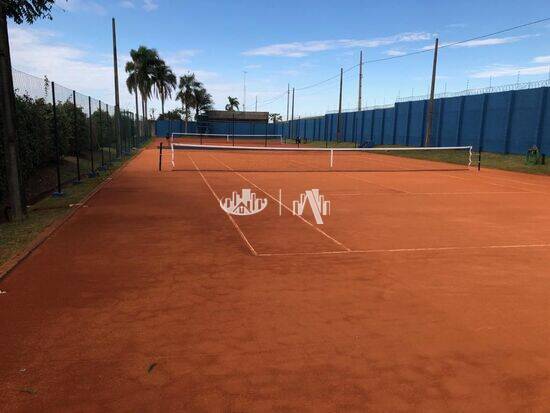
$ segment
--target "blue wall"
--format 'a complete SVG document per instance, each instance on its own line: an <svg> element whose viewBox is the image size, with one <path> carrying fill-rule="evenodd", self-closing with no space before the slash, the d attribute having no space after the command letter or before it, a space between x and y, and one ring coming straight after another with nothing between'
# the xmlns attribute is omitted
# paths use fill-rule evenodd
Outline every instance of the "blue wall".
<svg viewBox="0 0 550 413"><path fill-rule="evenodd" d="M267 135L282 134L280 125L268 124L259 122L255 123L243 122L201 122L189 121L187 127L187 133L194 133L228 134L245 135ZM164 120L155 122L155 132L156 136L165 136L168 134L185 132L185 122L181 120Z"/></svg>
<svg viewBox="0 0 550 413"><path fill-rule="evenodd" d="M550 120L549 87L438 99L434 103L431 146L461 146L472 145L477 149L481 144L483 150L491 152L524 154L532 145L536 145L545 153L550 153ZM389 108L343 113L340 118L340 140L360 143L372 140L376 144L393 144L405 146L421 146L424 139L428 101L400 102ZM297 119L292 122L282 122L275 124L264 124L220 122L208 127L209 133L234 134L279 134L285 136L297 136L311 140L337 140L338 114L331 113L320 117ZM156 131L158 136L163 136L170 132L183 132L183 121L156 121ZM197 124L194 122L189 122L188 132L197 132Z"/></svg>

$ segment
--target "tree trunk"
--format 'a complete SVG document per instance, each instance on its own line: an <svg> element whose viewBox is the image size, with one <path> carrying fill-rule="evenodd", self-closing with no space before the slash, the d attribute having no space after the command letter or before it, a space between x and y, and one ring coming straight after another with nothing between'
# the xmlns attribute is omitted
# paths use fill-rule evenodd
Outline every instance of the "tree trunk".
<svg viewBox="0 0 550 413"><path fill-rule="evenodd" d="M141 134L139 116L139 111L138 94L138 90L136 85L134 92L135 94L136 114L136 126L137 134L138 136L142 136Z"/></svg>
<svg viewBox="0 0 550 413"><path fill-rule="evenodd" d="M148 100L149 99L145 98L145 120L146 136L149 137L149 126L148 109Z"/></svg>
<svg viewBox="0 0 550 413"><path fill-rule="evenodd" d="M3 7L0 2L0 118L2 126L3 143L5 155L8 200L10 208L10 217L14 220L19 221L25 218L26 212L24 208L18 164L17 136L16 129L15 98L12 75L7 23L6 17Z"/></svg>
<svg viewBox="0 0 550 413"><path fill-rule="evenodd" d="M164 118L164 99L165 101L164 93L164 89L162 86L160 91L161 105L161 112Z"/></svg>
<svg viewBox="0 0 550 413"><path fill-rule="evenodd" d="M147 136L146 132L145 113L145 100L143 92L141 95L142 115L142 124L143 132L144 136Z"/></svg>
<svg viewBox="0 0 550 413"><path fill-rule="evenodd" d="M185 133L189 132L188 131L188 119L189 117L187 104L185 104L184 114L185 116Z"/></svg>

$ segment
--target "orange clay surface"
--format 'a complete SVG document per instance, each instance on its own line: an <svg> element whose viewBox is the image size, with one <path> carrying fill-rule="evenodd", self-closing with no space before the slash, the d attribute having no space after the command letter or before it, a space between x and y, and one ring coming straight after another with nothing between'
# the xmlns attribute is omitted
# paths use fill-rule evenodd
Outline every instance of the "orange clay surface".
<svg viewBox="0 0 550 413"><path fill-rule="evenodd" d="M548 411L550 407L550 178L489 170L389 172L275 173L198 171L220 161L221 154L192 151L177 154L182 171L172 171L166 158L164 172L157 172L158 150L151 144L0 284L0 359L0 411L112 411L123 412L172 411L208 412L293 411L301 412L400 411ZM250 188L270 202L263 212L249 217L227 216L216 200L244 188ZM331 215L317 226L309 207L302 220L287 210L302 191L317 187L331 202ZM279 188L283 190L282 216L277 201ZM402 159L403 165L416 166L418 161ZM228 154L222 161L231 168Z"/></svg>

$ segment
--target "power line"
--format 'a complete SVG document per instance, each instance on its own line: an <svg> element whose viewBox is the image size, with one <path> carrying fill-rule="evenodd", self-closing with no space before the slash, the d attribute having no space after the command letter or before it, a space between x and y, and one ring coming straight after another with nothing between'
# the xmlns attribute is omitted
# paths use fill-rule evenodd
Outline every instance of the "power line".
<svg viewBox="0 0 550 413"><path fill-rule="evenodd" d="M440 46L439 49L451 47L469 42L486 38L511 31L545 22L550 21L550 17L546 18L540 19L537 20L507 28L487 34L482 35L458 41ZM380 62L398 59L420 54L432 52L433 48L430 48L407 53L402 55L369 60L364 61L363 64ZM335 79L339 78L340 74L337 74L328 78L312 84L295 89L296 91L300 91L313 88ZM344 70L345 73L359 66L359 64L355 64Z"/></svg>

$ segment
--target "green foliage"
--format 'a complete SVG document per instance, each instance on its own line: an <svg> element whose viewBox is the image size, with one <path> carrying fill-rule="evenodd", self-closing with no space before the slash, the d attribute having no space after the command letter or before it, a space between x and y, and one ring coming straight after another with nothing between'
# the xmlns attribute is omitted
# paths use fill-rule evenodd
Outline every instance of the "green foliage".
<svg viewBox="0 0 550 413"><path fill-rule="evenodd" d="M180 109L174 109L174 110L166 112L165 114L162 114L158 116L157 120L181 120L182 118L183 111Z"/></svg>
<svg viewBox="0 0 550 413"><path fill-rule="evenodd" d="M239 102L237 97L234 97L228 96L228 103L225 107L225 110L228 111L232 111L239 110L239 108L240 102Z"/></svg>
<svg viewBox="0 0 550 413"><path fill-rule="evenodd" d="M51 9L55 2L55 0L0 0L0 5L7 17L12 18L16 24L22 24L24 21L30 24L39 18L44 18L51 19Z"/></svg>
<svg viewBox="0 0 550 413"><path fill-rule="evenodd" d="M41 98L35 99L26 95L20 96L16 94L16 122L18 145L19 168L23 185L39 170L56 162L56 154L53 125L53 105ZM78 148L80 152L89 150L89 121L81 107L74 108L72 102L58 102L56 109L57 116L59 147L61 157L75 154ZM0 206L6 195L5 157L4 157L2 144L0 141ZM113 135L110 117L104 113L105 133ZM94 113L92 118L98 115Z"/></svg>

